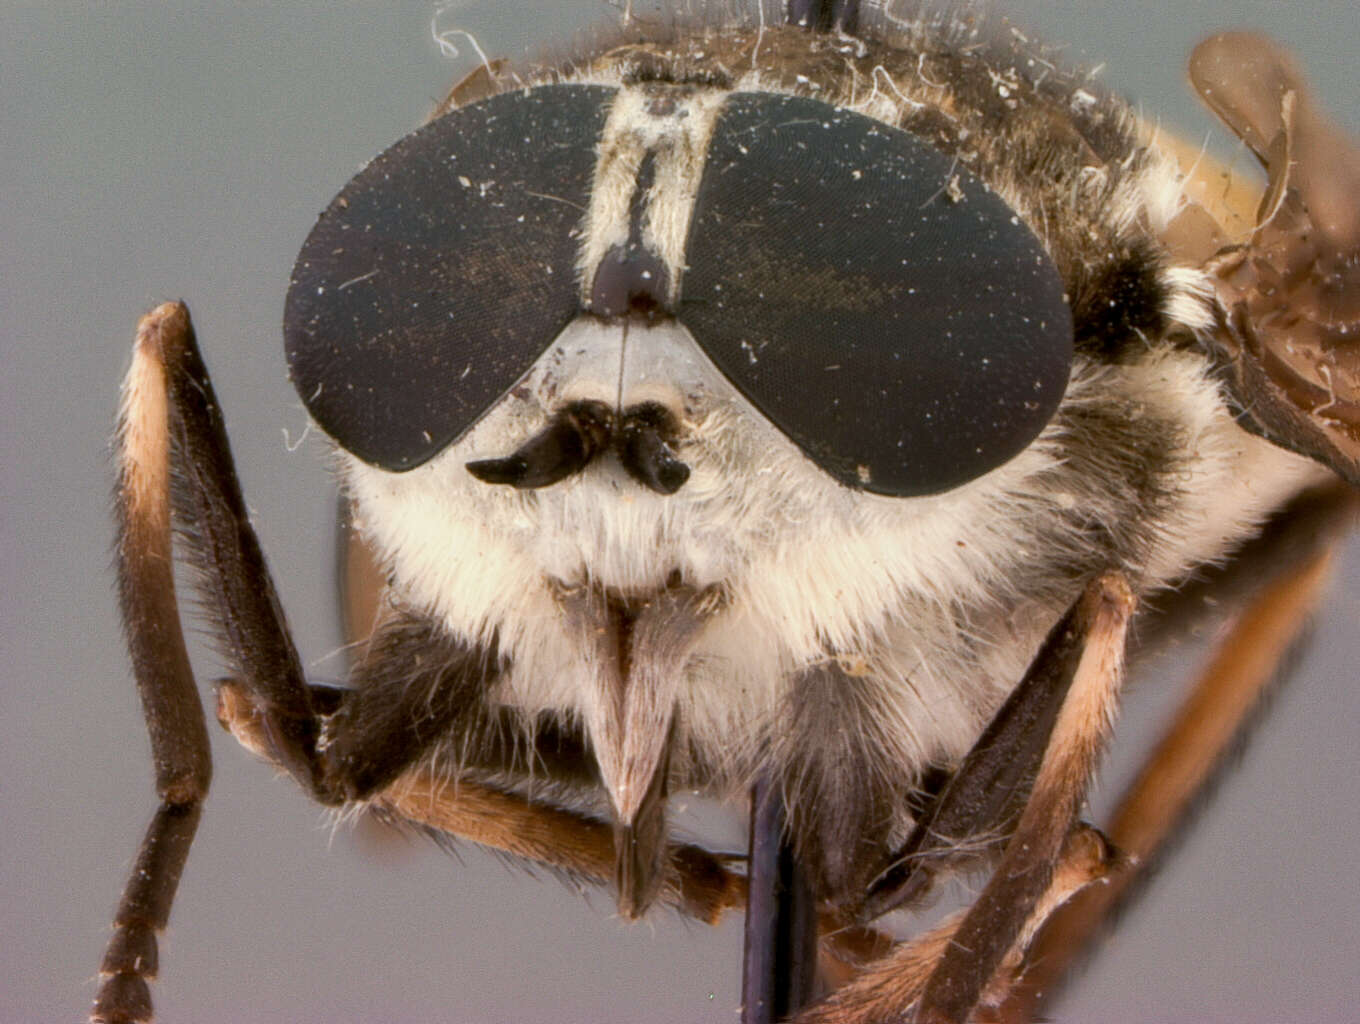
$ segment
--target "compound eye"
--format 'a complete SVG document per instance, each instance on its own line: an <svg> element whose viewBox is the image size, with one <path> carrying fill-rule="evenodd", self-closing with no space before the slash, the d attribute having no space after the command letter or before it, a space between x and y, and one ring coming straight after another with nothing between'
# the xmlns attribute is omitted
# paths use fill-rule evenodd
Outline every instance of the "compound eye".
<svg viewBox="0 0 1360 1024"><path fill-rule="evenodd" d="M848 486L890 496L926 495L958 486L1006 462L1029 444L1049 421L1066 387L1072 356L1072 323L1062 281L1040 242L1003 200L955 162L906 132L814 100L761 93L733 94L715 126L690 228L679 318L734 386L826 472Z"/></svg>
<svg viewBox="0 0 1360 1024"><path fill-rule="evenodd" d="M593 86L550 86L500 95L455 111L400 140L354 177L320 218L299 254L286 303L283 334L292 380L312 416L338 443L361 459L391 471L414 468L457 439L526 372L579 310L579 288L574 275L579 223L589 200L596 146L615 89Z"/></svg>

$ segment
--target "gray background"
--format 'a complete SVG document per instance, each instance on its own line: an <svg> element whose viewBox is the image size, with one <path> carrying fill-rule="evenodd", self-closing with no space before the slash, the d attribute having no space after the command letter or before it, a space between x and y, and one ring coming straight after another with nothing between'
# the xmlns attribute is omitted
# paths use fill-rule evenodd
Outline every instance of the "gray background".
<svg viewBox="0 0 1360 1024"><path fill-rule="evenodd" d="M169 296L189 299L229 422L244 485L299 642L319 675L334 670L331 495L313 440L290 452L306 419L285 378L278 324L291 262L314 217L359 165L419 122L451 81L473 65L440 57L429 35L431 3L55 7L7 3L0 10L0 292L3 608L0 629L0 1023L78 1019L88 1004L113 902L154 804L144 732L115 620L110 568L108 439L135 315ZM638 927L619 924L606 897L585 901L551 881L531 880L472 849L453 859L425 843L330 827L323 813L214 729L217 777L175 911L155 996L164 1021L734 1021L740 927L687 925L664 913ZM1340 1021L1360 1018L1360 901L1352 853L1360 830L1360 702L1354 684L1360 549L1352 543L1341 580L1299 676L1181 852L1056 1014L1062 1021ZM1106 64L1102 77L1196 141L1211 127L1183 84L1184 55L1211 28L1253 24L1289 41L1332 107L1356 128L1355 49L1360 23L1355 4L1202 3L1176 11L1133 3L1028 1L1007 8L1020 27L1069 46L1072 59ZM569 37L612 11L597 0L544 4L484 0L456 16L494 56ZM1134 689L1117 775L1172 681L1152 678ZM218 670L197 650L202 679Z"/></svg>

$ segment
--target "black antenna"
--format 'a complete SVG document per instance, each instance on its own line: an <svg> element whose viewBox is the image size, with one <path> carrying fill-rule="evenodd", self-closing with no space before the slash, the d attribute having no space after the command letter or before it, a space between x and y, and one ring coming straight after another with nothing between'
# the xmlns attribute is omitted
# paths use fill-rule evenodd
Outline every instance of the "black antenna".
<svg viewBox="0 0 1360 1024"><path fill-rule="evenodd" d="M859 0L788 0L787 22L815 31L854 34L857 28L859 8Z"/></svg>

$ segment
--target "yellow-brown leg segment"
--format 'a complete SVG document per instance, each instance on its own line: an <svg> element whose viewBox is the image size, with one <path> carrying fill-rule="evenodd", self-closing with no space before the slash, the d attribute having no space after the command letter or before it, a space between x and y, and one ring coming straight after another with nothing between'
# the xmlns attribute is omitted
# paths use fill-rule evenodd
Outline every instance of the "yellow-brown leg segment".
<svg viewBox="0 0 1360 1024"><path fill-rule="evenodd" d="M1119 849L1130 856L1129 866L1113 874L1108 884L1082 892L1056 913L1040 934L1029 957L1032 964L1003 1007L1001 1017L1011 1024L1023 1024L1033 1019L1059 990L1072 967L1088 950L1121 902L1129 897L1144 870L1181 826L1224 756L1243 732L1293 644L1301 637L1326 592L1336 544L1352 522L1360 500L1353 491L1338 490L1318 498L1317 507L1306 510L1311 537L1291 538L1295 558L1259 590L1228 631L1171 725L1120 802L1106 831Z"/></svg>
<svg viewBox="0 0 1360 1024"><path fill-rule="evenodd" d="M999 778L989 739L1020 723L1033 722L1032 730L1042 729L1050 694L1062 695L1022 810L989 883L962 919L905 947L870 969L872 982L858 980L796 1017L798 1024L874 1024L885 1020L959 1024L970 1019L983 998L1008 990L1013 964L1044 917L1078 888L1104 872L1109 852L1088 833L1069 841L1088 784L1112 724L1121 677L1127 628L1135 605L1132 593L1121 574L1111 572L1095 580L1047 639L1016 694L1000 712L955 779L956 798L946 787L935 821L952 820L968 806L987 807L979 829L995 828L994 814L1006 819L1010 795L993 805L978 799L976 780ZM913 891L913 877L898 864L879 881L890 880L897 894ZM880 887L869 905L877 910L893 907L894 894ZM915 848L935 858L937 851L921 846ZM1069 862L1082 868L1057 869Z"/></svg>
<svg viewBox="0 0 1360 1024"><path fill-rule="evenodd" d="M968 912L961 911L945 919L941 924L899 945L852 977L832 998L799 1019L799 1024L834 1024L849 1019L888 1021L903 1019L903 1008L918 1005L935 968L944 961ZM1025 949L1039 926L1064 902L1093 883L1105 880L1120 860L1102 835L1090 826L1077 825L1068 836L1050 882L978 1000L980 1005L995 1006L1004 1000L1014 980ZM861 1015L857 1019L844 1016L851 1006Z"/></svg>
<svg viewBox="0 0 1360 1024"><path fill-rule="evenodd" d="M612 824L465 781L449 781L419 768L403 776L383 793L382 804L406 819L551 867L600 886L614 883L616 857ZM662 882L660 899L687 915L714 925L726 910L745 906L747 894L746 878L727 869L720 858L696 845L670 844Z"/></svg>
<svg viewBox="0 0 1360 1024"><path fill-rule="evenodd" d="M420 827L466 840L554 869L589 884L608 886L614 882L615 850L612 824L573 811L529 799L471 779L452 778L423 764L410 768L368 801L370 807ZM714 924L727 909L746 905L746 877L729 870L718 857L696 846L672 844L661 893L663 900L689 916ZM218 687L218 718L242 745L267 759L274 760L265 729L267 715L260 712L249 689L237 683L225 680Z"/></svg>

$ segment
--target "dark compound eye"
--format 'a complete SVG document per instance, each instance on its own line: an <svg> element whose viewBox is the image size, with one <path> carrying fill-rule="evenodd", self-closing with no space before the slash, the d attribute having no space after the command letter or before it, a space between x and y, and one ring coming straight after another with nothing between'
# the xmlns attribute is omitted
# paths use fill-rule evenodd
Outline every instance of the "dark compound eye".
<svg viewBox="0 0 1360 1024"><path fill-rule="evenodd" d="M1072 355L1072 325L1061 279L1038 240L1003 201L973 176L912 135L813 100L758 93L733 94L715 126L691 226L678 316L729 380L817 464L845 485L897 497L945 491L997 467L1026 447L1049 420L1066 387Z"/></svg>
<svg viewBox="0 0 1360 1024"><path fill-rule="evenodd" d="M387 470L409 469L429 459L460 436L524 374L580 309L576 275L577 229L589 200L597 140L616 89L590 86L552 86L505 94L446 115L396 143L353 178L318 221L298 257L284 312L285 346L293 382L316 422L350 452Z"/></svg>
<svg viewBox="0 0 1360 1024"><path fill-rule="evenodd" d="M682 266L655 266L656 280L679 279L678 301L666 303L731 383L827 473L848 486L895 497L935 493L976 478L1024 449L1047 423L1065 390L1072 353L1072 327L1061 280L1037 239L1002 200L962 168L913 136L816 101L764 93L729 95L716 120L698 185ZM354 178L317 223L297 262L285 312L286 347L294 383L320 426L356 456L389 470L412 469L454 441L518 381L583 307L576 269L602 129L619 90L588 86L550 86L502 95L455 112L398 142ZM623 297L604 313L637 315L626 281L597 273ZM652 190L634 187L632 220L642 223Z"/></svg>

